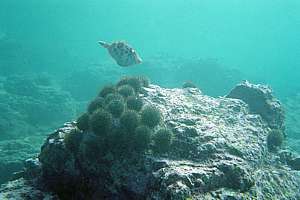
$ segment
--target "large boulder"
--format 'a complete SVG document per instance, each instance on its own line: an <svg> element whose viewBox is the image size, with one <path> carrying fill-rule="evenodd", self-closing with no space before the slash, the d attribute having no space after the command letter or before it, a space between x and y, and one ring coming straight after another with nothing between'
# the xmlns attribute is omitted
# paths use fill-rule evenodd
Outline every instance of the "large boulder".
<svg viewBox="0 0 300 200"><path fill-rule="evenodd" d="M248 104L251 112L257 114L261 115L263 119L267 122L270 128L284 130L284 122L285 118L284 111L283 107L279 100L274 97L271 88L267 86L258 84L253 84L247 81L244 81L236 86L235 88L231 90L229 94L225 97L229 98L240 99Z"/></svg>
<svg viewBox="0 0 300 200"><path fill-rule="evenodd" d="M79 144L68 148L65 141L73 131L78 131L75 123L67 123L48 137L43 146L36 167L41 169L41 173L37 175L39 183L56 194L62 199L157 199L213 199L278 199L295 200L300 198L300 172L292 169L281 160L279 155L268 152L266 138L271 129L261 116L249 111L247 104L239 99L225 98L214 98L203 95L196 89L165 89L151 84L141 96L145 103L156 106L163 114L163 124L173 131L174 136L170 151L160 155L148 153L140 157L134 157L119 159L110 154L105 155L105 159L98 160L105 144L92 145L96 139L90 132L81 132ZM74 149L78 152L75 156Z"/></svg>

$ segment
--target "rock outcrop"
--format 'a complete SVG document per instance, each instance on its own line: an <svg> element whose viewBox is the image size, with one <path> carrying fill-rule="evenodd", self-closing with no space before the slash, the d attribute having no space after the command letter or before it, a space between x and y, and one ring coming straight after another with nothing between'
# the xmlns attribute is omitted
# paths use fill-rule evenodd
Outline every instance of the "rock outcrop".
<svg viewBox="0 0 300 200"><path fill-rule="evenodd" d="M140 95L145 104L150 104L158 108L163 115L163 123L173 131L174 136L170 151L162 155L148 153L139 157L132 156L125 159L119 159L108 153L99 163L96 157L101 155L101 146L89 146L89 142L94 140L93 136L83 132L80 137L84 137L78 145L76 156L66 145L65 138L76 129L76 122L68 123L49 136L43 146L37 162L32 162L28 170L24 172L25 179L19 179L11 184L19 184L16 190L11 187L6 186L0 190L3 198L13 194L26 195L26 190L19 191L22 187L27 188L31 194L30 199L40 199L41 195L46 196L50 199L150 199L156 200L163 199L185 200L190 199L237 199L278 199L295 200L300 199L300 173L286 165L286 159L276 153L269 153L267 146L266 139L273 126L282 127L281 120L284 115L278 111L279 104L267 89L263 90L247 83L236 87L240 89L233 90L229 96L240 99L226 98L213 98L202 94L199 90L194 88L180 89L165 89L155 85L151 85ZM255 100L255 105L264 107L263 113L256 112L248 98ZM265 105L274 105L271 110ZM41 188L49 192L41 192ZM86 152L80 153L84 148Z"/></svg>
<svg viewBox="0 0 300 200"><path fill-rule="evenodd" d="M263 119L267 122L270 128L284 130L284 122L285 118L284 111L280 102L273 96L271 88L267 86L263 85L259 85L252 84L245 80L243 83L237 85L226 97L231 98L241 99L249 105L251 112L257 114L261 115Z"/></svg>

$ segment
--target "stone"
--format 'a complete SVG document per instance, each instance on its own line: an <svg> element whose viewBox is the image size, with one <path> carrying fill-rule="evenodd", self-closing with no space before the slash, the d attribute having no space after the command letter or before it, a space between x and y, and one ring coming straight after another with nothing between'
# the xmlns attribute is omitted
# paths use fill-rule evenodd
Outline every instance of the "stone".
<svg viewBox="0 0 300 200"><path fill-rule="evenodd" d="M268 124L272 129L279 129L284 130L284 121L285 119L284 110L280 101L273 96L273 93L271 88L267 86L258 84L256 85L251 83L247 81L244 81L231 90L229 94L225 97L229 98L240 99L249 105L250 110L252 113L259 114Z"/></svg>

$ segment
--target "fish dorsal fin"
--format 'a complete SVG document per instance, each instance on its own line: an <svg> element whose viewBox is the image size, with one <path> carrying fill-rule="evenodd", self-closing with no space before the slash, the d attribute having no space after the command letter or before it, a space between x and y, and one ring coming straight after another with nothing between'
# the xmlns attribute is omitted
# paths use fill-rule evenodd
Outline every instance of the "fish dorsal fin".
<svg viewBox="0 0 300 200"><path fill-rule="evenodd" d="M105 48L109 48L110 46L110 44L103 41L98 41L99 44Z"/></svg>

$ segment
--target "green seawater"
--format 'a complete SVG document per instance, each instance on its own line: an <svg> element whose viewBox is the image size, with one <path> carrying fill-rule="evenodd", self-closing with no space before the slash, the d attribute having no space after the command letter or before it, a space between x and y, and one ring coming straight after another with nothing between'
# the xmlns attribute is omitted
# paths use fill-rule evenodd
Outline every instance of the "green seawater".
<svg viewBox="0 0 300 200"><path fill-rule="evenodd" d="M60 126L63 122L75 119L85 108L87 103L103 85L117 80L123 75L141 74L149 76L152 82L168 87L180 87L184 81L191 81L198 85L205 94L216 96L225 95L236 84L245 79L255 83L269 84L273 89L276 97L280 99L286 108L288 145L300 153L300 4L300 0L150 0L91 0L87 1L71 0L26 0L0 0L0 132L1 148L7 148L6 141L21 149L30 149L25 157L37 151L41 142L50 131ZM96 43L100 40L107 41L124 40L131 44L139 53L143 60L143 64L126 68L118 67L105 50ZM3 167L9 167L7 160L15 158L11 157L0 162ZM38 142L28 142L33 140Z"/></svg>
<svg viewBox="0 0 300 200"><path fill-rule="evenodd" d="M220 0L183 0L162 1L158 0L146 1L140 0L82 1L58 0L46 1L28 0L30 1L2 0L0 14L0 31L8 37L17 41L24 50L24 55L19 55L17 59L26 60L28 65L25 70L31 66L48 70L55 68L79 67L91 63L99 63L110 59L105 52L100 50L95 41L100 40L110 41L123 39L130 42L134 47L140 51L145 61L150 57L157 54L166 54L172 57L177 56L187 58L217 58L223 64L257 76L279 88L297 86L299 62L300 42L299 30L300 26L299 16L300 2L296 0L280 1L282 0L246 1L230 0L225 2Z"/></svg>

